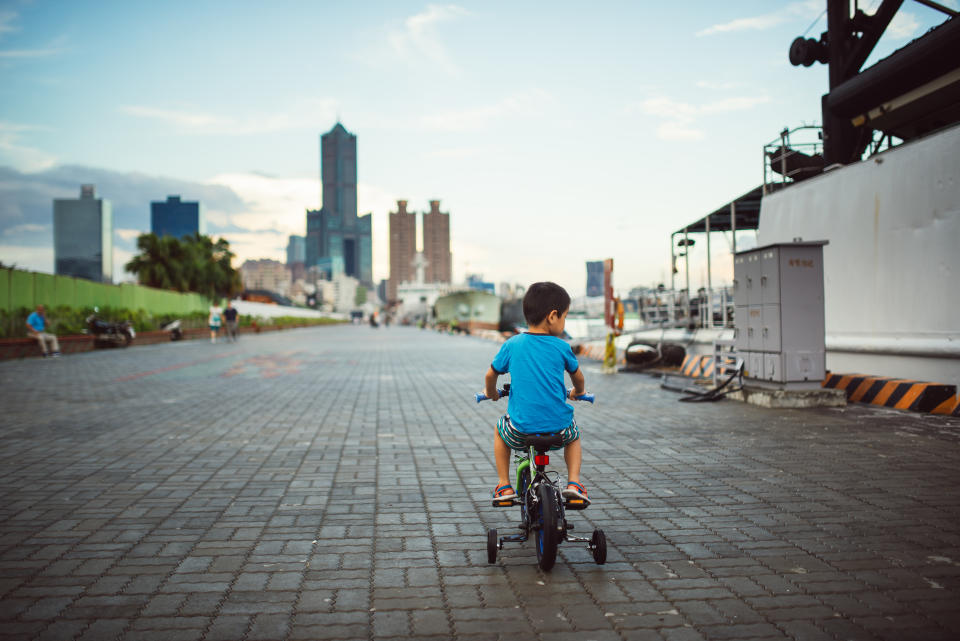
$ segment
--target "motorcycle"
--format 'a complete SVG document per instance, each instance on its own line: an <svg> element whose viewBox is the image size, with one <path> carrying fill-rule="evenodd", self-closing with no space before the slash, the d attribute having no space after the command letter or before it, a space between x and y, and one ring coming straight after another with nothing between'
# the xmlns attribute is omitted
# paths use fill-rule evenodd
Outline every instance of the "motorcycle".
<svg viewBox="0 0 960 641"><path fill-rule="evenodd" d="M161 330L169 332L171 341L180 341L183 337L183 332L181 326L181 319L177 319L161 327L163 328Z"/></svg>
<svg viewBox="0 0 960 641"><path fill-rule="evenodd" d="M102 320L98 316L99 309L94 307L94 313L86 318L87 328L83 332L94 337L95 345L99 346L106 345L120 346L127 347L135 337L135 331L130 321L114 322Z"/></svg>

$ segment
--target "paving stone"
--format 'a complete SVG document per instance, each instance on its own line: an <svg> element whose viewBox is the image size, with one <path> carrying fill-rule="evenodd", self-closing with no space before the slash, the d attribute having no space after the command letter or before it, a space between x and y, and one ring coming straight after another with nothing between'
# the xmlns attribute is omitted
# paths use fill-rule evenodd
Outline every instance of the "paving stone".
<svg viewBox="0 0 960 641"><path fill-rule="evenodd" d="M955 604L960 600L960 419L884 412L865 407L776 411L733 403L683 404L646 376L600 376L596 363L581 362L599 404L575 408L584 443L584 476L595 502L589 510L567 515L579 535L602 527L608 536L608 564L596 566L582 545L564 544L552 572L539 571L532 543L508 545L492 566L486 563L485 530L511 531L518 514L487 505L493 469L490 434L505 404L471 402L497 345L475 339L404 328L338 326L247 336L236 345L187 342L0 363L0 457L0 637L85 639L376 639L473 640L529 638L695 641L702 639L953 639L960 633ZM47 384L42 395L31 382L40 375ZM86 380L111 382L91 390Z"/></svg>

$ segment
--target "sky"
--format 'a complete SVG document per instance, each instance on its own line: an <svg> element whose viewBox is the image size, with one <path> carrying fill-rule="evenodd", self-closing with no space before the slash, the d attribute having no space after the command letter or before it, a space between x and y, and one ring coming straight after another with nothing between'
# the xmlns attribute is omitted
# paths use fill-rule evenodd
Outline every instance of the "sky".
<svg viewBox="0 0 960 641"><path fill-rule="evenodd" d="M616 289L670 283L670 234L757 186L763 180L762 148L786 127L820 123L820 96L827 91L826 66L792 67L787 56L791 41L804 33L816 39L825 28L825 0L656 3L648 2L379 2L68 2L0 0L0 262L40 271L53 271L52 199L79 196L80 183L91 183L114 206L115 280L130 279L121 267L134 255L136 235L149 230L149 203L173 194L204 203L209 234L229 240L239 259L284 258L288 235L305 233L305 209L320 207L319 136L339 121L358 138L358 213L373 213L374 280L389 277L388 215L403 198L414 211L427 211L433 198L450 214L454 280L475 272L496 283L560 282L575 296L585 292L586 261L613 258ZM908 0L866 64L871 64L945 20L943 14ZM729 237L713 237L714 283L729 281L732 275ZM706 244L699 240L690 253L691 286L705 282ZM740 249L749 246L752 233L737 235ZM880 1L865 0L868 12Z"/></svg>

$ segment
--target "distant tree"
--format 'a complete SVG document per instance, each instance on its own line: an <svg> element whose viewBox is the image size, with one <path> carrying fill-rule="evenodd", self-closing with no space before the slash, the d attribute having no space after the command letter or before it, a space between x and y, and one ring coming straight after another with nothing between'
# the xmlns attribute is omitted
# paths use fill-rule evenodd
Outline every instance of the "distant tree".
<svg viewBox="0 0 960 641"><path fill-rule="evenodd" d="M242 291L240 273L232 267L232 260L235 256L230 250L229 242L222 238L215 242L208 236L198 234L180 239L169 236L158 237L153 233L139 235L137 240L138 254L125 266L126 270L136 275L139 283L156 288L199 293L211 299L232 296Z"/></svg>
<svg viewBox="0 0 960 641"><path fill-rule="evenodd" d="M362 286L357 286L355 294L355 305L360 306L367 302L367 292L366 288Z"/></svg>

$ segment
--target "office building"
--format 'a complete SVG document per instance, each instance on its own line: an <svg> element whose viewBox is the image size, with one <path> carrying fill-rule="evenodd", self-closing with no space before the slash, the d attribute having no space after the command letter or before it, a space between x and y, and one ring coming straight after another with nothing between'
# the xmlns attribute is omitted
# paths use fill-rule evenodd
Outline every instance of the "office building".
<svg viewBox="0 0 960 641"><path fill-rule="evenodd" d="M96 198L94 185L82 185L80 199L55 199L53 203L55 272L59 275L66 275L101 282L112 282L113 268L113 224L111 203L107 200Z"/></svg>
<svg viewBox="0 0 960 641"><path fill-rule="evenodd" d="M303 263L306 261L305 244L305 236L291 235L290 234L286 251L286 264L289 266L296 263Z"/></svg>
<svg viewBox="0 0 960 641"><path fill-rule="evenodd" d="M586 261L587 275L586 294L588 297L603 296L604 276L603 261Z"/></svg>
<svg viewBox="0 0 960 641"><path fill-rule="evenodd" d="M397 211L389 213L390 278L387 285L386 300L391 301L397 300L397 288L400 283L414 281L414 268L413 263L416 252L417 237L416 213L407 211L407 200L397 200Z"/></svg>
<svg viewBox="0 0 960 641"><path fill-rule="evenodd" d="M306 267L318 267L332 277L340 272L358 279L362 284L372 287L372 215L357 217L357 169L356 136L349 132L338 122L329 132L321 136L321 161L322 209L307 211L307 232L305 246Z"/></svg>
<svg viewBox="0 0 960 641"><path fill-rule="evenodd" d="M205 220L202 205L198 202L182 201L180 195L170 195L165 202L151 202L151 232L159 237L166 236L171 236L179 239L185 236L193 236L197 234L206 235Z"/></svg>
<svg viewBox="0 0 960 641"><path fill-rule="evenodd" d="M425 275L425 281L429 283L452 283L452 256L450 250L450 236L449 213L440 212L440 200L431 200L430 205L430 211L423 214L423 253L426 260Z"/></svg>

